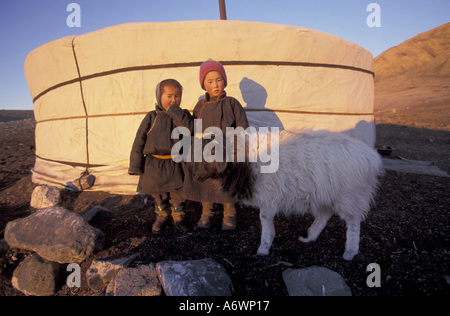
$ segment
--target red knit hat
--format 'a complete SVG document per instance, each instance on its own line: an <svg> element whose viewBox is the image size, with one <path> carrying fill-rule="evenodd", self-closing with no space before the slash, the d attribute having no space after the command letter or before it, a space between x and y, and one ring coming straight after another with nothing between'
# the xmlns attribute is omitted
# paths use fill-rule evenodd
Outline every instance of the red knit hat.
<svg viewBox="0 0 450 316"><path fill-rule="evenodd" d="M204 85L204 81L205 77L208 73L212 71L216 71L220 73L224 81L224 89L227 85L227 78L225 70L222 64L211 59L209 59L201 64L200 69L200 74L199 78L200 80L200 84L203 90L205 90Z"/></svg>

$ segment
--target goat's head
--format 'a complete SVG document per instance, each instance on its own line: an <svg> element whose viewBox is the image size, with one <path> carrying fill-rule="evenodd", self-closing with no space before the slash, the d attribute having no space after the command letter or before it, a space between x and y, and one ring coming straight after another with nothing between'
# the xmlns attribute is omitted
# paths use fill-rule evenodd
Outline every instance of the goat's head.
<svg viewBox="0 0 450 316"><path fill-rule="evenodd" d="M228 192L239 200L250 199L252 196L255 177L252 172L251 166L248 161L238 162L237 155L237 150L235 150L231 153L232 157L227 157L230 153L226 151L226 148L218 142L214 140L203 143L203 153L201 161L194 161L193 166L193 176L196 181L204 181L207 179L211 178L220 180L223 192Z"/></svg>
<svg viewBox="0 0 450 316"><path fill-rule="evenodd" d="M214 140L203 140L202 149L201 155L197 154L193 161L193 176L196 181L202 182L210 178L217 179L222 178L229 164L226 160L224 154L225 150L224 145Z"/></svg>

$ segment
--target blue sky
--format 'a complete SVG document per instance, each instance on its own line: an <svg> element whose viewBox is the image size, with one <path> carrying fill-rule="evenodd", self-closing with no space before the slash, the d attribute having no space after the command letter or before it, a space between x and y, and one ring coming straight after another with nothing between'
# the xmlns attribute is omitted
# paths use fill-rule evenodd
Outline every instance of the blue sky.
<svg viewBox="0 0 450 316"><path fill-rule="evenodd" d="M23 65L27 54L38 46L67 35L82 34L106 27L129 22L163 21L206 20L220 18L218 0L0 0L0 109L33 109L32 101L24 75ZM313 0L225 0L228 20L254 21L301 26L333 34L355 43L371 51L374 57L386 50L414 36L450 21L450 0L444 0ZM78 3L81 9L81 27L69 27L65 21L71 12L67 12L67 6L71 3ZM371 12L365 11L370 3L377 3L381 9L381 27L368 27L366 21Z"/></svg>

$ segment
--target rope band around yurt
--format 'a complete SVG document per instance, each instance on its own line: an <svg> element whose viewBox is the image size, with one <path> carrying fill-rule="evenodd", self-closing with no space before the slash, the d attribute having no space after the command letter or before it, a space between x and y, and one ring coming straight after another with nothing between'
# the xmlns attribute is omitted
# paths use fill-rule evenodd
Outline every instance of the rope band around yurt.
<svg viewBox="0 0 450 316"><path fill-rule="evenodd" d="M79 69L77 63L77 68L79 77L55 85L43 91L33 98L33 103L44 95L51 91L64 86L78 82L95 78L121 73L133 71L140 71L160 69L173 68L199 67L203 62L190 62L188 63L178 63L154 65L148 65L129 67L121 68L93 74L84 76L80 75ZM269 61L268 61L221 61L222 65L227 66L243 65L250 66L254 65L261 66L279 66L302 67L313 67L330 68L350 70L366 73L375 76L374 72L369 70L352 66L333 64L320 63L300 62ZM72 41L72 46L74 51L73 43Z"/></svg>

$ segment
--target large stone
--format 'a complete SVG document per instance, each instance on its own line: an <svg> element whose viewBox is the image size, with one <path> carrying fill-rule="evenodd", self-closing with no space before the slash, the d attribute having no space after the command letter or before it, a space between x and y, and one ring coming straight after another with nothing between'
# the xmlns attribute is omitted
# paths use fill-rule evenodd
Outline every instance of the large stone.
<svg viewBox="0 0 450 316"><path fill-rule="evenodd" d="M313 266L305 269L288 269L283 272L283 278L290 296L351 296L351 292L348 286L342 276L335 272L326 268Z"/></svg>
<svg viewBox="0 0 450 316"><path fill-rule="evenodd" d="M94 253L103 249L105 238L104 234L99 230L89 225L81 216L62 207L55 206L42 209L27 217L9 222L6 227L5 232L5 239L10 246L23 249L35 251L42 257L50 261L62 263L79 263Z"/></svg>
<svg viewBox="0 0 450 316"><path fill-rule="evenodd" d="M5 255L7 252L9 248L9 246L5 240L6 239L0 239L0 257ZM1 268L0 270L1 272Z"/></svg>
<svg viewBox="0 0 450 316"><path fill-rule="evenodd" d="M60 269L59 264L45 260L36 254L32 254L23 260L13 272L12 284L14 288L28 295L41 296L46 296L53 295L57 288L57 281Z"/></svg>
<svg viewBox="0 0 450 316"><path fill-rule="evenodd" d="M100 224L106 221L108 221L114 218L115 217L114 213L110 210L104 207L100 206L94 206L88 210L84 215L83 213L83 218L92 225Z"/></svg>
<svg viewBox="0 0 450 316"><path fill-rule="evenodd" d="M86 276L87 282L89 287L95 291L100 291L102 287L110 282L117 274L121 270L128 267L133 260L137 257L137 254L133 254L125 257L113 258L104 258L94 259L89 268L86 272Z"/></svg>
<svg viewBox="0 0 450 316"><path fill-rule="evenodd" d="M161 296L161 285L158 279L154 263L148 265L144 265L134 268L127 268L120 270L110 283L108 285L106 292L107 296Z"/></svg>
<svg viewBox="0 0 450 316"><path fill-rule="evenodd" d="M60 190L56 187L45 185L41 185L43 186L38 186L33 190L31 199L30 204L31 207L38 209L55 206L60 202Z"/></svg>
<svg viewBox="0 0 450 316"><path fill-rule="evenodd" d="M163 287L164 291L167 296L231 296L231 280L225 269L218 263L211 259L204 259L200 260L179 262L173 261L165 261L157 263L157 267L158 276Z"/></svg>

